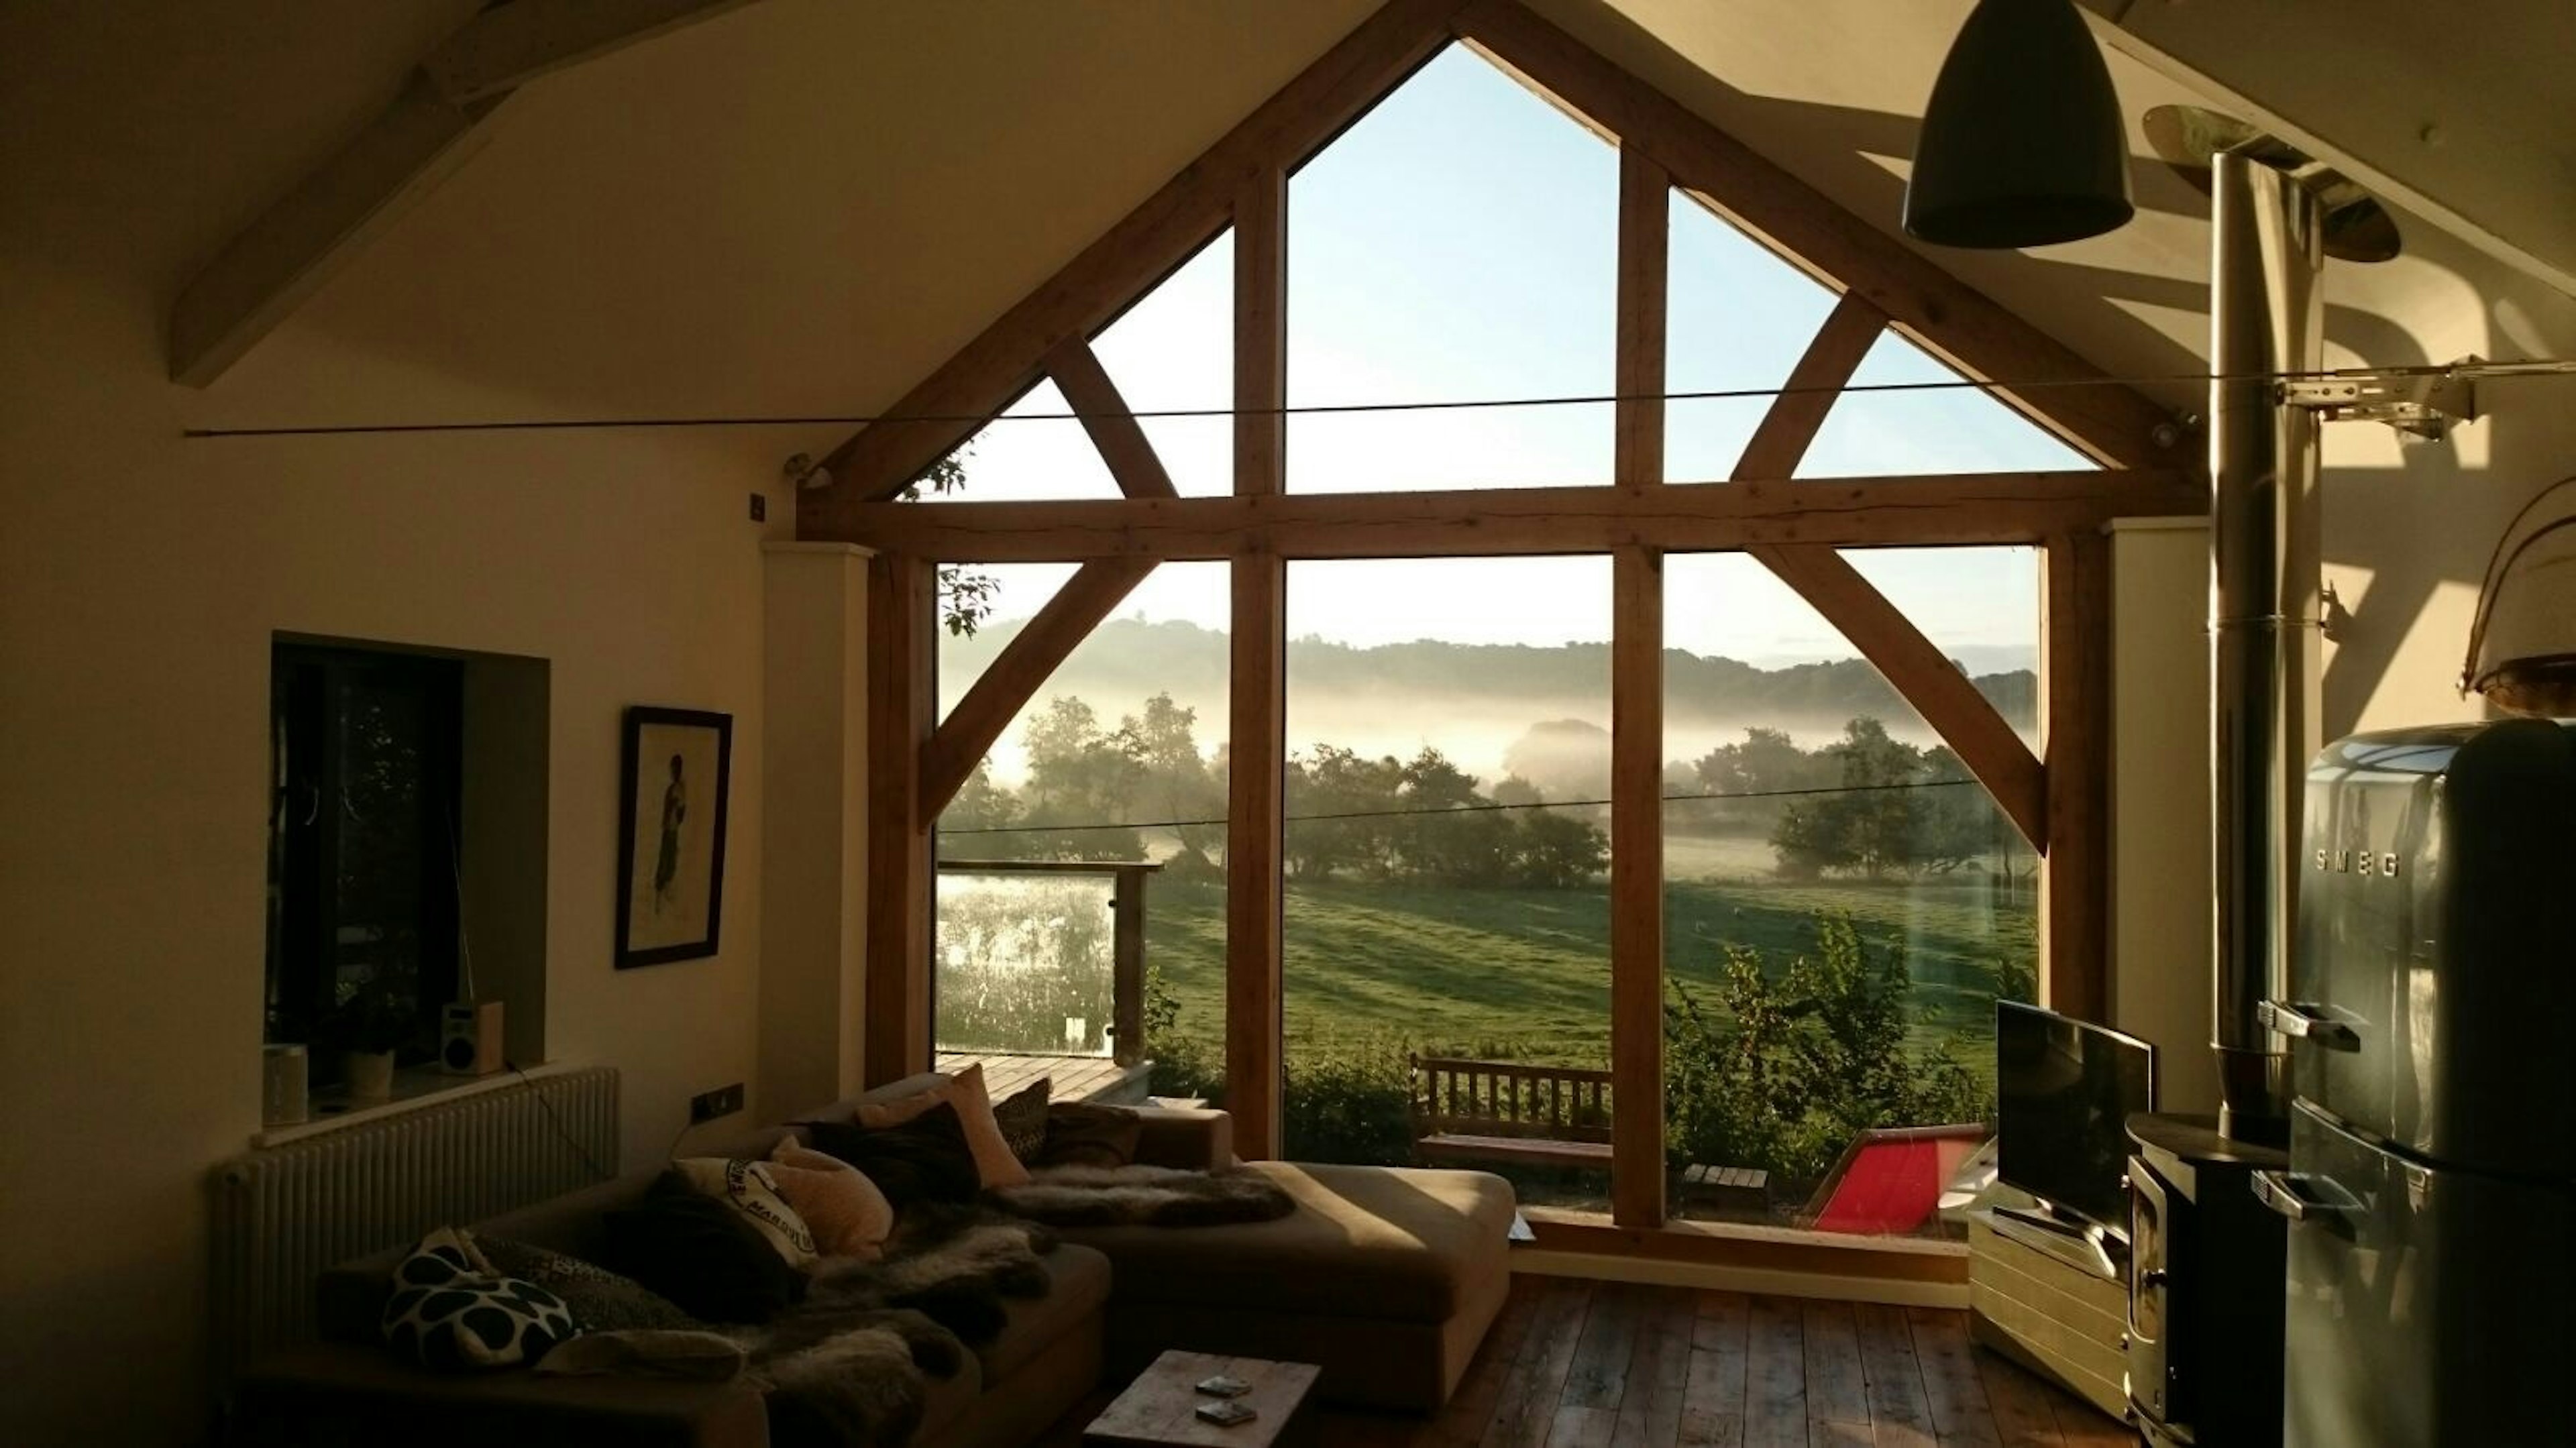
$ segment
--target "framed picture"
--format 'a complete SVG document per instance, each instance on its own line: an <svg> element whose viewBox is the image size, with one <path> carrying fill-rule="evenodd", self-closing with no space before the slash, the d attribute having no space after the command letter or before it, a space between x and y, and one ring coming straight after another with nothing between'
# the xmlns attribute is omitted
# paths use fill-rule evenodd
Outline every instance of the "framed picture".
<svg viewBox="0 0 2576 1448"><path fill-rule="evenodd" d="M622 969L714 955L718 950L728 798L731 715L640 706L627 709L624 722L615 966Z"/></svg>

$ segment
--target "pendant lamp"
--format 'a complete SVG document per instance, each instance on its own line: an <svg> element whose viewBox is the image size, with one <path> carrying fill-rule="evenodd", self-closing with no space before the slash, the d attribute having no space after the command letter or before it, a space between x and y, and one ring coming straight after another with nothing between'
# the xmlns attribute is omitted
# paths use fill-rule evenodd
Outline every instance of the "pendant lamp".
<svg viewBox="0 0 2576 1448"><path fill-rule="evenodd" d="M2125 127L2106 63L2072 0L1979 0L1948 53L1925 111L1904 204L1903 225L1909 235L1935 244L2004 250L2072 241L2111 231L2132 218Z"/></svg>

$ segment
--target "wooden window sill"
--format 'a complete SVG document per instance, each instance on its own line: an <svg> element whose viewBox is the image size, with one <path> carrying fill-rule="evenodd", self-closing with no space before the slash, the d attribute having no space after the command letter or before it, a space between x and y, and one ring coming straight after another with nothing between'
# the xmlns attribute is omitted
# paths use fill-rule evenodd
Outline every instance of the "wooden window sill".
<svg viewBox="0 0 2576 1448"><path fill-rule="evenodd" d="M308 1121L267 1127L253 1134L249 1143L254 1150L285 1145L356 1125L378 1121L506 1086L557 1074L573 1069L570 1062L545 1062L479 1076L449 1076L433 1064L421 1064L396 1071L389 1096L386 1100L360 1103L347 1100L336 1089L314 1095Z"/></svg>

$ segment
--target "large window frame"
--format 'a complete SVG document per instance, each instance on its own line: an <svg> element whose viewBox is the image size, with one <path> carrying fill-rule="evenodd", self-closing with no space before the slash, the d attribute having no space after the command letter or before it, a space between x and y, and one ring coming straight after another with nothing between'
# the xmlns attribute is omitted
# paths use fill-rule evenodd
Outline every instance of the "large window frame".
<svg viewBox="0 0 2576 1448"><path fill-rule="evenodd" d="M1160 561L1223 558L1233 571L1227 999L1228 1102L1243 1155L1272 1156L1280 1143L1285 576L1289 559L1604 554L1614 558L1612 865L1613 1222L1624 1230L1664 1226L1662 853L1663 557L1668 551L1746 551L1779 575L1854 644L1958 754L2042 857L2041 998L2053 1008L2097 1019L2110 999L2107 869L2109 523L2205 510L2205 482L2163 410L1511 0L1394 0L1171 183L827 460L830 483L800 499L800 535L871 548L868 1076L887 1081L927 1066L931 829L941 808L1048 672ZM1615 472L1605 487L1296 495L1284 492L1287 174L1451 40L1471 45L1621 147ZM1663 455L1669 194L1677 187L1841 294L1728 480L1667 482ZM1191 252L1230 225L1235 233L1235 491L1228 497L1180 498L1086 341ZM2012 378L1993 393L2100 465L2083 471L1793 480L1798 462L1872 341L1890 327L1972 378ZM2031 751L1935 646L1836 551L1844 547L2029 544L2044 549L2041 750ZM1076 502L897 504L894 495L1042 376L1055 381L1094 438L1124 497ZM935 717L933 577L942 563L1076 562L1080 569L942 722Z"/></svg>

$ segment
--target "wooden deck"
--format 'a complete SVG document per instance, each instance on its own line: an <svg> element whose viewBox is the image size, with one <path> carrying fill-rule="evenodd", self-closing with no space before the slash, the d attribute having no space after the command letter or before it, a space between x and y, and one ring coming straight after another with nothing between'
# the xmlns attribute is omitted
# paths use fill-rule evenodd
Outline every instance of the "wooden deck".
<svg viewBox="0 0 2576 1448"><path fill-rule="evenodd" d="M2139 1442L2125 1426L1971 1342L1962 1312L1914 1309L1523 1276L1449 1406L1434 1418L1339 1412L1323 1414L1318 1441L1343 1448L1811 1448L1848 1444L1896 1448L2102 1448ZM1037 1440L1045 1448L1076 1448L1085 1424L1115 1395L1113 1383Z"/></svg>
<svg viewBox="0 0 2576 1448"><path fill-rule="evenodd" d="M997 1103L1042 1077L1052 1079L1048 1098L1055 1101L1088 1101L1115 1104L1139 1104L1146 1096L1151 1063L1125 1068L1106 1057L1038 1054L946 1052L936 1056L936 1070L951 1075L977 1064L983 1065L988 1095Z"/></svg>

